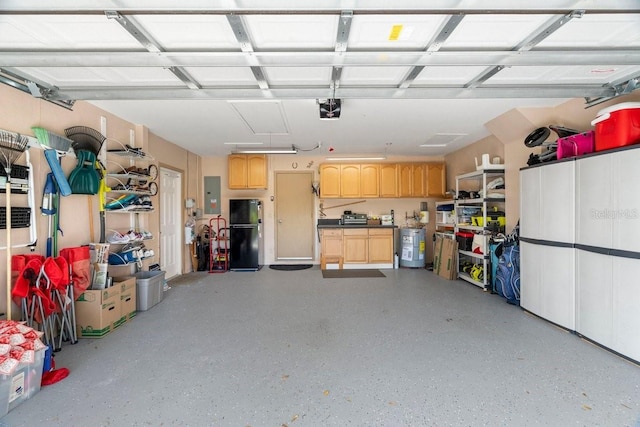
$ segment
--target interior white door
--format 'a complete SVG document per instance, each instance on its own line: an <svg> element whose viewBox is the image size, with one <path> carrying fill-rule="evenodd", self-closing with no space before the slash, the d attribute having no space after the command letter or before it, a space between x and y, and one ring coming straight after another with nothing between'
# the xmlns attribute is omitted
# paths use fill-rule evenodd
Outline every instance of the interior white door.
<svg viewBox="0 0 640 427"><path fill-rule="evenodd" d="M181 274L182 256L182 237L183 227L181 219L181 203L182 197L181 192L182 174L172 170L164 168L160 168L160 233L161 267L165 272L165 278L171 278Z"/></svg>

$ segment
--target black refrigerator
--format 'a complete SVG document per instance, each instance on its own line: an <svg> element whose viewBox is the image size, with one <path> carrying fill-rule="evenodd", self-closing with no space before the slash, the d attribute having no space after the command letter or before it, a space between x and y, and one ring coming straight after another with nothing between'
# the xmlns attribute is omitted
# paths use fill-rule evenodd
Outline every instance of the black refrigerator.
<svg viewBox="0 0 640 427"><path fill-rule="evenodd" d="M261 214L261 201L256 199L230 199L229 204L229 214L230 252L229 269L237 271L242 270L255 271L259 270L260 238Z"/></svg>

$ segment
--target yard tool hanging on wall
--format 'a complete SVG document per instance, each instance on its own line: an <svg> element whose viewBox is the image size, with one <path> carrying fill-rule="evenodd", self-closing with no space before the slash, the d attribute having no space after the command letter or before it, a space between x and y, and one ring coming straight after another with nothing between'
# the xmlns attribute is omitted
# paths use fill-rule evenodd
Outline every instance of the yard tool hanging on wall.
<svg viewBox="0 0 640 427"><path fill-rule="evenodd" d="M76 126L65 129L65 135L72 140L71 145L79 159L76 167L71 173L69 177L69 181L73 194L86 194L93 195L98 194L100 185L100 175L97 169L96 161L106 137L94 129L84 126Z"/></svg>
<svg viewBox="0 0 640 427"><path fill-rule="evenodd" d="M40 127L31 127L38 140L45 151L45 157L54 176L61 196L67 196L71 194L71 189L62 169L61 164L61 157L67 154L71 146L71 140L46 130Z"/></svg>
<svg viewBox="0 0 640 427"><path fill-rule="evenodd" d="M57 212L57 208L55 202L56 195L58 191L55 182L54 173L48 173L43 192L43 196L41 210L42 215L48 216L48 235L46 245L46 256L48 257L53 256L53 246L52 246L54 234L53 224L54 222L54 216Z"/></svg>
<svg viewBox="0 0 640 427"><path fill-rule="evenodd" d="M100 226L100 234L99 243L106 243L105 228L105 217L106 193L112 190L106 184L106 175L107 171L102 162L98 161L97 164L101 177L98 194L99 196L99 204Z"/></svg>
<svg viewBox="0 0 640 427"><path fill-rule="evenodd" d="M11 284L12 280L11 273L11 187L11 169L13 165L21 156L27 148L28 138L20 135L6 132L0 132L0 161L6 173L5 193L6 203L5 213L6 235L6 270L7 274L6 287L6 300L7 310L6 319L12 320L11 305Z"/></svg>

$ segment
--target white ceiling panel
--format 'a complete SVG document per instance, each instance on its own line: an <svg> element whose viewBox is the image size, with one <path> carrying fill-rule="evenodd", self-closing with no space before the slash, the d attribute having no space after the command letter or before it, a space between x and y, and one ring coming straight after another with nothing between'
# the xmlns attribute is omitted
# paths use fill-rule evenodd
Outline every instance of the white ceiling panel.
<svg viewBox="0 0 640 427"><path fill-rule="evenodd" d="M260 100L256 101L229 101L229 105L234 109L241 119L249 128L253 134L258 135L273 135L271 134L285 135L289 133L289 129L283 107L281 101L275 101Z"/></svg>
<svg viewBox="0 0 640 427"><path fill-rule="evenodd" d="M592 15L586 14L581 18L572 20L538 44L537 48L582 47L587 46L608 47L615 46L636 47L640 46L640 14L608 15Z"/></svg>
<svg viewBox="0 0 640 427"><path fill-rule="evenodd" d="M136 86L142 84L149 84L153 86L181 86L182 84L175 76L165 69L153 68L135 68L131 67L123 68L77 68L55 67L44 67L42 68L24 68L20 70L38 79L50 82L55 85L66 86L79 86L92 85L101 87L108 86Z"/></svg>
<svg viewBox="0 0 640 427"><path fill-rule="evenodd" d="M640 88L640 3L636 0L489 0L481 2L466 0L370 0L363 2L329 0L294 2L285 0L179 1L106 0L93 2L66 0L0 0L0 82L30 94L35 82L43 99L71 109L75 100L87 100L131 122L145 125L157 135L202 155L222 155L230 152L224 142L265 142L265 135L279 135L277 145L297 144L311 148L321 140L341 154L442 155L488 135L484 123L516 107L554 106L570 98L580 98L590 107ZM332 96L343 101L340 120L320 121L317 100ZM427 143L446 147L418 147Z"/></svg>
<svg viewBox="0 0 640 427"><path fill-rule="evenodd" d="M365 85L398 85L408 73L411 67L390 67L348 67L343 69L341 79L341 86L347 85L355 87Z"/></svg>
<svg viewBox="0 0 640 427"><path fill-rule="evenodd" d="M308 49L312 50L325 49L332 49L335 44L338 22L338 16L313 15L311 16L263 15L244 16L244 21L246 25L255 49Z"/></svg>
<svg viewBox="0 0 640 427"><path fill-rule="evenodd" d="M354 17L349 38L349 49L410 49L425 49L444 21L446 15L394 15L372 16L363 15Z"/></svg>
<svg viewBox="0 0 640 427"><path fill-rule="evenodd" d="M414 84L419 85L463 85L467 83L486 69L486 67L480 66L454 67L447 66L435 67L425 67L419 75L414 79Z"/></svg>
<svg viewBox="0 0 640 427"><path fill-rule="evenodd" d="M490 84L540 84L544 83L549 84L578 84L583 83L604 84L609 81L616 80L621 77L631 74L640 73L640 67L636 66L626 66L604 65L602 66L575 66L559 67L547 66L525 67L513 67L504 69L486 82Z"/></svg>
<svg viewBox="0 0 640 427"><path fill-rule="evenodd" d="M255 78L250 69L242 67L186 67L185 70L201 84L205 86L254 86L257 84Z"/></svg>
<svg viewBox="0 0 640 427"><path fill-rule="evenodd" d="M323 85L328 86L330 82L332 70L330 67L264 67L263 69L267 77L267 80L270 85Z"/></svg>
<svg viewBox="0 0 640 427"><path fill-rule="evenodd" d="M515 46L552 17L548 15L467 15L462 21L443 45L442 49L463 48L508 49Z"/></svg>
<svg viewBox="0 0 640 427"><path fill-rule="evenodd" d="M116 23L102 15L90 15L86 16L70 15L35 16L22 16L0 15L0 49L98 49L102 50L117 49L139 49L140 45Z"/></svg>
<svg viewBox="0 0 640 427"><path fill-rule="evenodd" d="M136 15L135 20L142 25L161 46L167 50L182 49L210 49L239 50L239 45L225 16L217 15Z"/></svg>

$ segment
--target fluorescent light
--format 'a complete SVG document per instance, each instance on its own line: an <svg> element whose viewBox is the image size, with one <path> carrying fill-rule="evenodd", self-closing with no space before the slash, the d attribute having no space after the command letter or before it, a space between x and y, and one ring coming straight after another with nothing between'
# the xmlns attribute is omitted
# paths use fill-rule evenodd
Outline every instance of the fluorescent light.
<svg viewBox="0 0 640 427"><path fill-rule="evenodd" d="M326 157L326 160L335 161L350 161L371 160L385 160L387 156L373 156L369 157Z"/></svg>
<svg viewBox="0 0 640 427"><path fill-rule="evenodd" d="M418 146L420 147L427 148L434 148L445 147L448 145L446 144L422 144Z"/></svg>
<svg viewBox="0 0 640 427"><path fill-rule="evenodd" d="M290 147L267 147L245 148L241 148L233 151L234 154L297 154L297 148L293 145Z"/></svg>
<svg viewBox="0 0 640 427"><path fill-rule="evenodd" d="M224 145L263 145L263 143L261 142L224 142Z"/></svg>

